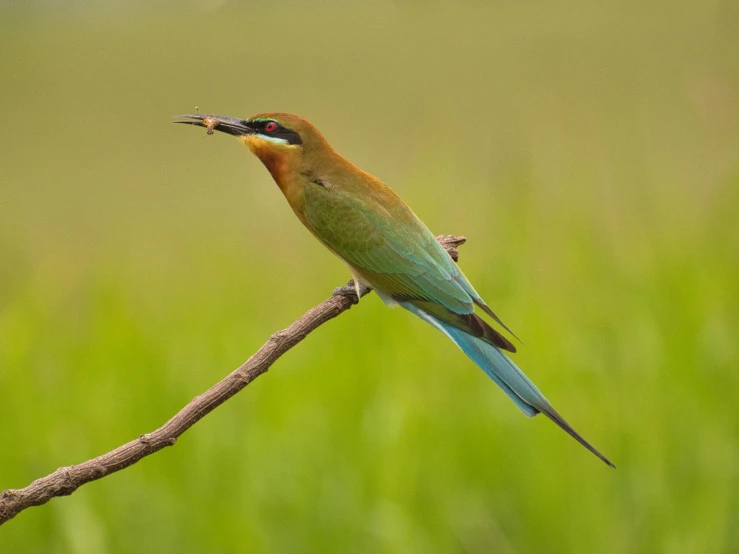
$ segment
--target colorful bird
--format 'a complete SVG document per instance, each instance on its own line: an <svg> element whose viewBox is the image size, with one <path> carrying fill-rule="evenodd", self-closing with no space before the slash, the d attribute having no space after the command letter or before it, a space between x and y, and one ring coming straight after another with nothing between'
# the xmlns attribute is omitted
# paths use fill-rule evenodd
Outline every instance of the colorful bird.
<svg viewBox="0 0 739 554"><path fill-rule="evenodd" d="M209 135L215 130L235 136L259 158L269 171L298 218L315 237L346 264L354 278L358 296L361 284L371 286L388 306L399 305L429 323L448 336L499 386L527 417L542 413L611 467L616 467L582 437L560 416L532 382L501 350L516 352L515 346L474 311L477 307L508 331L510 331L485 303L428 228L393 190L376 178L355 166L335 152L320 132L308 120L286 113L264 113L245 119L201 114L180 116L176 122L206 127Z"/></svg>

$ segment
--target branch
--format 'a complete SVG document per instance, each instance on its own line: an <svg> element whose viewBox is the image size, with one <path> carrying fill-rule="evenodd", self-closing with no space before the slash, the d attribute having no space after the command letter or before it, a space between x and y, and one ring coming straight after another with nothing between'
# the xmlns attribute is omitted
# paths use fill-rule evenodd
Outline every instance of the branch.
<svg viewBox="0 0 739 554"><path fill-rule="evenodd" d="M310 332L346 311L359 300L354 289L354 285L351 280L347 285L336 289L331 297L310 310L286 329L273 334L264 346L236 370L202 394L196 397L161 427L105 454L77 465L63 467L21 489L5 489L0 496L0 526L27 508L44 504L55 497L71 495L82 485L131 466L143 458L174 444L179 437L202 418L245 387L260 375L266 372L277 359L304 339ZM455 261L459 258L457 248L467 240L463 237L440 235L437 239ZM364 287L360 292L362 296L372 290Z"/></svg>

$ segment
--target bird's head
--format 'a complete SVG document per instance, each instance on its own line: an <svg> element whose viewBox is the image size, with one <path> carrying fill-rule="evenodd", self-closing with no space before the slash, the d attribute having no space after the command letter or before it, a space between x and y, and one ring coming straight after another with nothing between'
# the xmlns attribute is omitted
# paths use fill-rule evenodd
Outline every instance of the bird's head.
<svg viewBox="0 0 739 554"><path fill-rule="evenodd" d="M320 158L322 154L332 152L331 148L318 130L308 121L295 115L284 113L261 113L246 119L214 115L189 114L177 117L175 122L205 127L208 129L208 134L218 131L235 136L249 148L264 163L279 185L289 170L300 170L313 159Z"/></svg>

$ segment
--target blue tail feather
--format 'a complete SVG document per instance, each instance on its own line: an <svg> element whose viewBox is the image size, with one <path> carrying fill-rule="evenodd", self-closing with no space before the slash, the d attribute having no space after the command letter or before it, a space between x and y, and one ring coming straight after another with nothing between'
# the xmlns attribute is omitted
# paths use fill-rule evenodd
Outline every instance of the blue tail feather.
<svg viewBox="0 0 739 554"><path fill-rule="evenodd" d="M533 383L510 359L494 346L446 323L408 302L399 302L401 306L423 319L444 333L501 388L524 414L530 418L541 412L608 465L615 468L612 463L572 428L556 411Z"/></svg>
<svg viewBox="0 0 739 554"><path fill-rule="evenodd" d="M503 390L526 416L533 417L550 404L533 383L512 361L495 347L428 314L414 305L404 301L401 306L433 325L443 332Z"/></svg>

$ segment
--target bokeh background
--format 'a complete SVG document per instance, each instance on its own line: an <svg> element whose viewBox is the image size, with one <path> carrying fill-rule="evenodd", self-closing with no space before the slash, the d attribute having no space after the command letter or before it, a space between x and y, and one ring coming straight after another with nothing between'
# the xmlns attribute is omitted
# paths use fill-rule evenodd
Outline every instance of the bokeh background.
<svg viewBox="0 0 739 554"><path fill-rule="evenodd" d="M29 509L0 529L0 551L29 553L254 552L668 552L739 552L739 4L730 1L378 2L191 1L187 2L0 2L0 422L0 488L21 487L63 465L77 464L155 428L348 278L345 268L301 227L263 167L234 139L170 123L170 116L194 110L243 117L262 111L291 111L311 119L343 155L393 186L435 232L467 235L460 263L473 284L525 342L515 359L570 422L620 467L612 471L542 417L529 421L451 342L407 313L387 309L375 295L309 337L256 382L193 428L174 447L42 507Z"/></svg>

